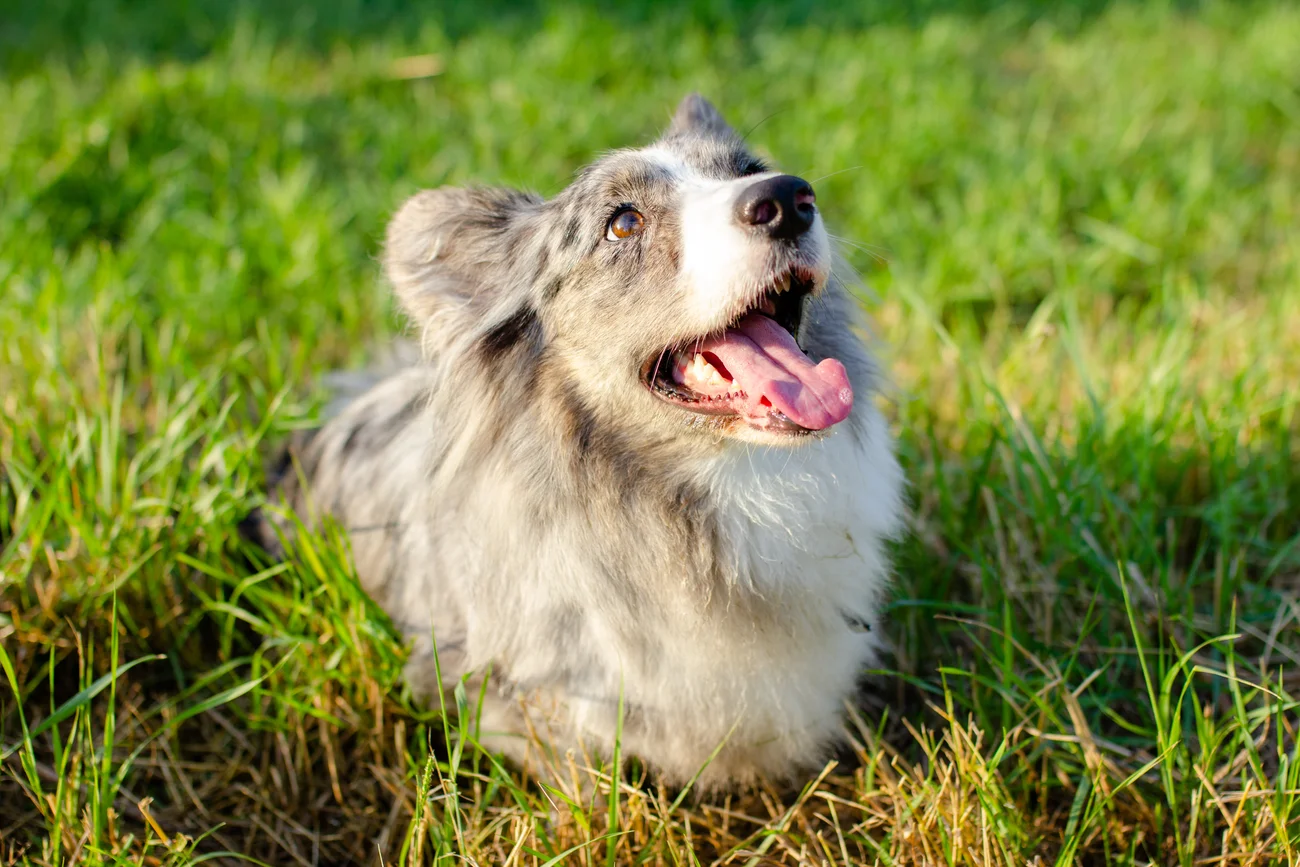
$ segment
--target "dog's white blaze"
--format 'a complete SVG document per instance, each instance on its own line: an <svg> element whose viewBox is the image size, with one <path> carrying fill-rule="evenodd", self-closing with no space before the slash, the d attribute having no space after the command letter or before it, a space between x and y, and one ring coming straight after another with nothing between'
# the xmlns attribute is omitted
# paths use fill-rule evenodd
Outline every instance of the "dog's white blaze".
<svg viewBox="0 0 1300 867"><path fill-rule="evenodd" d="M687 286L689 315L705 322L716 320L720 313L730 310L739 300L761 288L763 282L769 278L765 244L737 224L734 214L736 203L742 192L754 183L781 173L771 172L727 180L720 180L704 177L672 151L658 146L645 149L645 155L673 174L679 186L682 264L681 272ZM830 245L819 214L804 241L820 283L829 269Z"/></svg>
<svg viewBox="0 0 1300 867"><path fill-rule="evenodd" d="M684 183L681 190L682 272L687 284L690 315L705 321L730 308L739 295L760 279L763 258L753 240L734 222L733 211L738 194L752 181L746 178L731 181L698 180Z"/></svg>

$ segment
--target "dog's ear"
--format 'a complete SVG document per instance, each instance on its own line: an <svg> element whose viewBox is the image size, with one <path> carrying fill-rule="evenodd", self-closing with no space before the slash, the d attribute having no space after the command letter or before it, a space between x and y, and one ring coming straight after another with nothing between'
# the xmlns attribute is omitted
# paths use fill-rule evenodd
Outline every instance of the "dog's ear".
<svg viewBox="0 0 1300 867"><path fill-rule="evenodd" d="M527 252L531 235L523 226L525 215L535 210L542 200L524 192L498 188L442 188L420 192L406 201L388 225L383 268L403 308L425 332L468 326L503 302L518 282L512 278Z"/></svg>
<svg viewBox="0 0 1300 867"><path fill-rule="evenodd" d="M667 135L700 135L724 138L736 138L737 134L725 120L715 106L698 93L691 93L682 100L677 109Z"/></svg>

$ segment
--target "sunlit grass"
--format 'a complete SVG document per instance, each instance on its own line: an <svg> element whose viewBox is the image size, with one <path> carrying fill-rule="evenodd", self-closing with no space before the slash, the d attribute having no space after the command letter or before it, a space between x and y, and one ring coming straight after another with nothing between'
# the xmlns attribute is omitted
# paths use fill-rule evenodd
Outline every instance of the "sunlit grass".
<svg viewBox="0 0 1300 867"><path fill-rule="evenodd" d="M733 7L724 1L652 13L648 7L471 7L452 12L339 4L314 11L172 3L22 9L0 42L0 643L0 862L161 864L242 857L267 863L696 864L1244 864L1300 861L1299 682L1300 499L1295 384L1300 374L1300 14L1289 4L1005 7ZM399 680L405 650L385 617L356 586L341 533L291 531L289 560L275 564L239 540L237 525L262 496L265 456L320 409L322 372L363 362L399 330L374 263L385 220L404 195L422 186L482 180L556 191L594 152L647 139L686 90L707 92L763 152L810 178L864 290L891 383L886 401L911 483L912 533L900 546L889 633L895 651L848 723L856 748L801 785L708 798L655 786L637 765L563 756L544 786L478 749L466 718L414 703Z"/></svg>

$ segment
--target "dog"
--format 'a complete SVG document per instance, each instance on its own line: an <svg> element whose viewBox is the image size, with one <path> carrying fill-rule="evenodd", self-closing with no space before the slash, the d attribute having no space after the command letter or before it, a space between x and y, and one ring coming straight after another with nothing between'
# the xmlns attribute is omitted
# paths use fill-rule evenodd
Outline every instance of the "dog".
<svg viewBox="0 0 1300 867"><path fill-rule="evenodd" d="M420 192L403 205L389 224L383 261L387 278L419 338L420 359L379 382L295 446L270 499L316 523L327 514L347 530L361 584L414 643L405 677L430 697L466 681L481 744L534 768L572 752L637 757L667 783L714 790L764 779L789 781L819 765L842 739L844 705L881 649L880 614L889 574L888 541L901 530L904 483L885 421L873 403L879 373L855 325L857 306L832 271L832 246L809 182L768 168L704 97L684 99L665 134L645 148L612 151L581 171L555 198L498 188L444 188ZM264 523L262 538L271 547L283 533Z"/></svg>

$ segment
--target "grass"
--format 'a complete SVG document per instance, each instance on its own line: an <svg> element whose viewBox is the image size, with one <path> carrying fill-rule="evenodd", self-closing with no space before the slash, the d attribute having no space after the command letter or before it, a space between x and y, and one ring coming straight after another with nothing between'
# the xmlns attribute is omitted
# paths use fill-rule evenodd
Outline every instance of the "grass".
<svg viewBox="0 0 1300 867"><path fill-rule="evenodd" d="M455 11L341 3L308 11L280 3L29 4L5 10L0 36L0 836L0 861L28 864L175 864L243 858L266 863L701 864L1239 864L1300 862L1300 602L1300 446L1295 383L1300 372L1300 12L1288 3L762 5L698 0L691 6L478 3ZM793 791L769 787L705 801L577 761L570 790L544 789L477 749L463 722L412 702L399 681L404 647L357 586L339 534L298 532L289 561L270 565L240 544L236 525L263 493L262 459L322 406L321 373L362 362L401 327L378 280L375 256L387 214L417 187L477 180L555 191L595 151L647 139L687 89L709 93L758 147L811 180L857 270L894 386L887 402L912 486L913 531L900 546L889 633L896 652L851 724L858 752Z"/></svg>

